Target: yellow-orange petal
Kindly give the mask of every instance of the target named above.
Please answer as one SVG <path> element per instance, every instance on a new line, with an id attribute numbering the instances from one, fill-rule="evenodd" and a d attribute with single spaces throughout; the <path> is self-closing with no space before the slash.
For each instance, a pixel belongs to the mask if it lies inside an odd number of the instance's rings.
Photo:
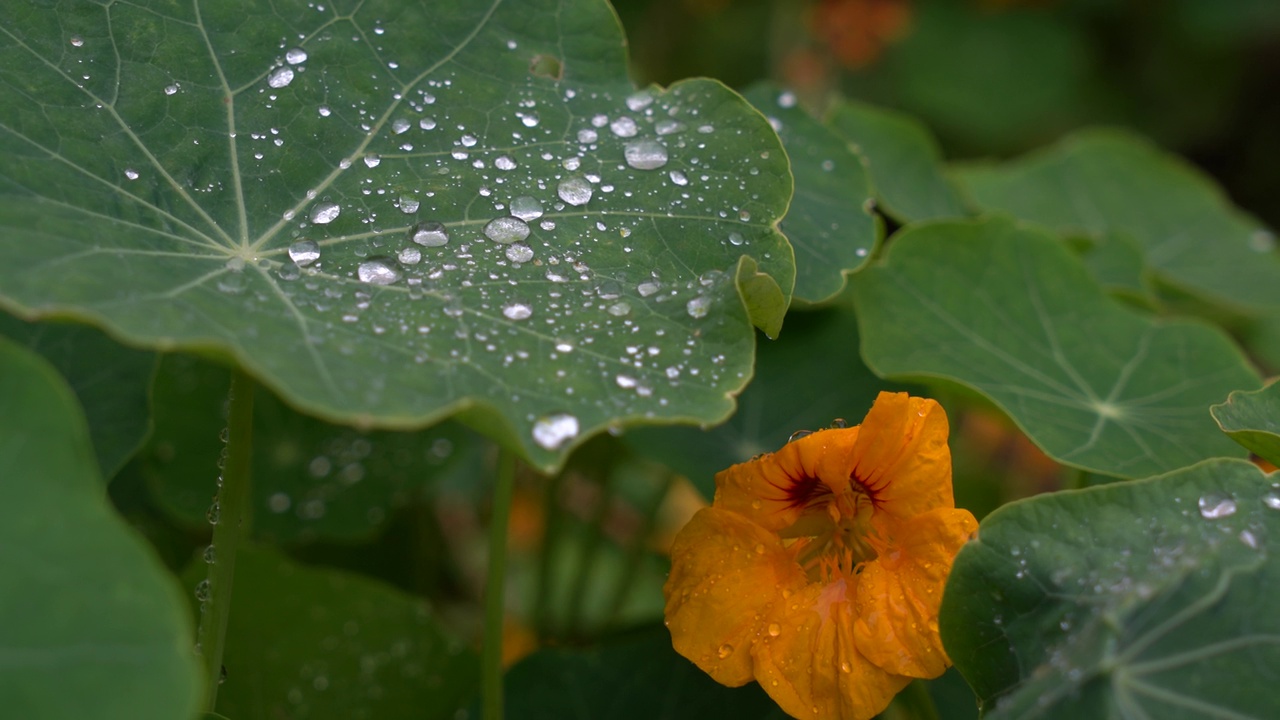
<path id="1" fill-rule="evenodd" d="M 753 651 L 755 675 L 760 685 L 784 711 L 796 718 L 818 718 L 838 720 L 867 720 L 883 710 L 910 679 L 889 673 L 868 661 L 856 646 L 850 602 L 843 579 L 830 584 L 813 583 L 777 607 Z"/>
<path id="2" fill-rule="evenodd" d="M 666 598 L 665 616 L 675 650 L 724 685 L 739 686 L 752 680 L 750 645 L 757 635 L 763 617 L 781 600 L 783 591 L 795 592 L 805 585 L 805 576 L 776 535 L 734 513 L 713 507 L 700 510 L 677 536 L 672 547 L 672 569 L 663 590 Z"/>
<path id="3" fill-rule="evenodd" d="M 858 434 L 858 428 L 822 430 L 788 443 L 776 452 L 763 455 L 753 460 L 734 465 L 716 475 L 717 488 L 713 504 L 718 507 L 734 511 L 770 530 L 776 531 L 793 525 L 810 505 L 847 488 Z"/>
<path id="4" fill-rule="evenodd" d="M 947 441 L 949 429 L 945 412 L 936 401 L 900 393 L 881 392 L 862 423 L 855 450 L 855 464 L 851 470 L 874 497 L 877 511 L 900 517 L 917 515 L 938 507 L 952 507 L 951 459 Z"/>
<path id="5" fill-rule="evenodd" d="M 892 674 L 931 679 L 941 675 L 950 664 L 939 635 L 937 619 L 945 584 L 957 552 L 977 528 L 977 521 L 967 509 L 939 508 L 905 520 L 881 518 L 872 521 L 890 548 L 865 566 L 860 574 L 854 605 L 854 635 L 857 645 L 872 663 Z"/>

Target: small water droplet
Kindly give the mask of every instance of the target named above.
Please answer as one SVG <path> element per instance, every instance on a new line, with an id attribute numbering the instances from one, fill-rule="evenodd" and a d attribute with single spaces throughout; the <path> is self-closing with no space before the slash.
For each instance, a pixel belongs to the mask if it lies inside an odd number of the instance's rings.
<path id="1" fill-rule="evenodd" d="M 286 87 L 294 80 L 294 71 L 291 67 L 285 66 L 279 66 L 269 73 L 267 80 L 269 86 L 277 89 Z"/>
<path id="2" fill-rule="evenodd" d="M 524 221 L 518 218 L 508 216 L 496 218 L 485 225 L 483 232 L 489 239 L 499 243 L 508 244 L 524 240 L 530 235 L 530 228 Z"/>
<path id="3" fill-rule="evenodd" d="M 504 155 L 499 157 L 494 161 L 494 165 L 497 169 L 505 171 L 514 170 L 517 166 L 517 164 L 511 157 Z"/>
<path id="4" fill-rule="evenodd" d="M 400 272 L 395 262 L 389 258 L 381 257 L 373 257 L 360 264 L 357 270 L 359 281 L 374 285 L 389 285 L 395 283 L 400 277 Z"/>
<path id="5" fill-rule="evenodd" d="M 638 126 L 632 118 L 626 116 L 622 116 L 615 119 L 609 123 L 610 130 L 617 136 L 623 138 L 627 138 L 635 136 L 638 131 Z"/>
<path id="6" fill-rule="evenodd" d="M 442 223 L 434 221 L 425 221 L 417 224 L 411 231 L 411 240 L 420 245 L 428 247 L 438 247 L 448 244 L 449 236 L 446 228 Z"/>
<path id="7" fill-rule="evenodd" d="M 781 633 L 781 628 L 779 624 L 776 623 L 772 623 L 767 627 L 768 633 L 771 637 L 778 637 Z"/>
<path id="8" fill-rule="evenodd" d="M 625 102 L 628 108 L 634 112 L 638 112 L 649 106 L 654 100 L 653 96 L 647 91 L 639 91 L 626 98 Z"/>
<path id="9" fill-rule="evenodd" d="M 474 136 L 470 134 L 464 134 L 460 139 L 461 144 L 465 147 L 474 147 L 478 143 L 478 139 Z"/>
<path id="10" fill-rule="evenodd" d="M 1270 492 L 1263 496 L 1262 501 L 1265 506 L 1273 510 L 1280 510 L 1280 493 L 1274 492 Z"/>
<path id="11" fill-rule="evenodd" d="M 1198 498 L 1199 513 L 1206 519 L 1218 519 L 1228 517 L 1234 514 L 1237 509 L 1236 501 L 1229 496 L 1213 493 Z"/>
<path id="12" fill-rule="evenodd" d="M 375 153 L 371 153 L 364 156 L 363 161 L 368 168 L 372 168 L 376 167 L 380 164 L 381 160 L 380 156 Z"/>
<path id="13" fill-rule="evenodd" d="M 728 656 L 732 654 L 734 649 L 732 645 L 726 643 L 720 646 L 718 650 L 718 654 L 721 659 L 727 658 Z"/>
<path id="14" fill-rule="evenodd" d="M 401 211 L 406 214 L 412 214 L 417 212 L 420 206 L 420 201 L 417 199 L 409 195 L 402 195 L 399 200 L 399 207 Z"/>
<path id="15" fill-rule="evenodd" d="M 841 671 L 845 673 L 851 673 L 851 665 L 846 661 L 843 662 L 841 662 L 840 667 Z"/>
<path id="16" fill-rule="evenodd" d="M 523 263 L 528 262 L 534 258 L 534 252 L 529 246 L 522 244 L 512 244 L 506 248 L 506 256 L 508 260 L 514 263 Z"/>
<path id="17" fill-rule="evenodd" d="M 299 267 L 305 267 L 313 263 L 320 258 L 320 249 L 317 243 L 309 239 L 301 239 L 291 244 L 288 249 L 288 254 L 291 260 Z"/>
<path id="18" fill-rule="evenodd" d="M 623 317 L 631 313 L 631 307 L 629 303 L 625 301 L 620 301 L 609 306 L 607 310 L 608 313 L 616 317 Z"/>
<path id="19" fill-rule="evenodd" d="M 139 173 L 135 170 L 131 168 L 127 168 L 124 170 L 124 174 L 127 179 L 132 181 L 138 179 Z"/>
<path id="20" fill-rule="evenodd" d="M 544 209 L 540 201 L 530 196 L 521 196 L 512 200 L 509 206 L 509 210 L 512 215 L 522 220 L 527 221 L 536 219 L 540 217 L 544 214 Z"/>
<path id="21" fill-rule="evenodd" d="M 402 264 L 411 265 L 419 263 L 422 258 L 421 250 L 417 247 L 410 246 L 402 249 L 398 254 L 397 259 Z"/>
<path id="22" fill-rule="evenodd" d="M 402 134 L 408 131 L 411 127 L 411 123 L 406 118 L 397 118 L 392 123 L 391 128 L 394 134 Z"/>
<path id="23" fill-rule="evenodd" d="M 665 165 L 668 160 L 667 149 L 660 143 L 653 140 L 640 140 L 628 143 L 624 148 L 624 156 L 627 164 L 633 168 L 641 170 L 650 170 L 659 168 Z"/>
<path id="24" fill-rule="evenodd" d="M 532 430 L 533 439 L 539 446 L 547 450 L 555 450 L 578 435 L 579 431 L 579 421 L 575 416 L 565 413 L 557 413 L 539 418 L 535 423 Z"/>
<path id="25" fill-rule="evenodd" d="M 1259 253 L 1268 253 L 1275 249 L 1276 243 L 1275 236 L 1270 232 L 1264 229 L 1260 229 L 1253 232 L 1250 237 L 1249 244 L 1252 250 Z"/>
<path id="26" fill-rule="evenodd" d="M 164 91 L 165 95 L 171 96 L 177 93 L 180 89 L 180 85 L 176 83 L 165 86 Z"/>
<path id="27" fill-rule="evenodd" d="M 794 432 L 790 435 L 787 442 L 793 442 L 813 434 L 813 431 L 809 430 L 805 430 L 801 429 Z"/>
<path id="28" fill-rule="evenodd" d="M 194 593 L 197 600 L 201 602 L 206 602 L 210 596 L 210 583 L 208 579 L 206 579 L 199 582 L 195 587 Z"/>
<path id="29" fill-rule="evenodd" d="M 81 47 L 84 45 L 84 41 L 82 37 L 78 35 L 72 35 L 69 39 L 70 44 L 74 47 Z"/>
<path id="30" fill-rule="evenodd" d="M 1243 545 L 1255 550 L 1259 549 L 1261 543 L 1256 536 L 1250 530 L 1246 529 L 1240 532 L 1238 536 Z"/>
<path id="31" fill-rule="evenodd" d="M 729 243 L 734 246 L 740 246 L 744 244 L 745 240 L 743 236 L 739 233 L 735 232 L 731 232 L 728 237 Z"/>
<path id="32" fill-rule="evenodd" d="M 525 320 L 532 316 L 532 308 L 527 304 L 519 302 L 510 302 L 503 306 L 502 312 L 505 317 L 512 320 Z"/>
<path id="33" fill-rule="evenodd" d="M 647 282 L 642 282 L 637 285 L 637 293 L 642 297 L 648 297 L 656 293 L 660 288 L 660 284 L 655 281 L 645 281 Z"/>
<path id="34" fill-rule="evenodd" d="M 777 97 L 777 104 L 783 108 L 793 108 L 797 103 L 797 99 L 794 93 L 790 91 L 784 91 Z"/>
<path id="35" fill-rule="evenodd" d="M 307 61 L 308 55 L 306 51 L 299 47 L 295 47 L 286 51 L 285 58 L 286 62 L 291 65 L 297 65 Z"/>
<path id="36" fill-rule="evenodd" d="M 206 564 L 216 564 L 216 550 L 214 545 L 210 544 L 205 550 L 203 554 L 203 559 Z"/>
<path id="37" fill-rule="evenodd" d="M 571 205 L 578 206 L 584 205 L 592 198 L 593 188 L 585 178 L 578 176 L 563 179 L 558 185 L 557 194 L 563 201 Z"/>
<path id="38" fill-rule="evenodd" d="M 681 122 L 673 119 L 665 119 L 655 123 L 655 133 L 660 136 L 665 136 L 680 133 L 686 128 Z"/>
<path id="39" fill-rule="evenodd" d="M 332 202 L 321 202 L 314 206 L 309 215 L 311 222 L 318 224 L 328 224 L 335 220 L 339 215 L 341 211 L 341 207 L 337 204 Z"/>
<path id="40" fill-rule="evenodd" d="M 669 177 L 672 183 L 678 186 L 686 186 L 689 182 L 687 177 L 683 172 L 676 170 L 669 171 Z"/>
<path id="41" fill-rule="evenodd" d="M 216 498 L 210 506 L 206 513 L 206 520 L 212 525 L 216 525 L 220 520 L 220 504 Z"/>
<path id="42" fill-rule="evenodd" d="M 705 317 L 708 313 L 712 302 L 711 298 L 704 296 L 699 296 L 689 300 L 686 304 L 686 309 L 689 316 L 695 318 L 700 318 Z"/>

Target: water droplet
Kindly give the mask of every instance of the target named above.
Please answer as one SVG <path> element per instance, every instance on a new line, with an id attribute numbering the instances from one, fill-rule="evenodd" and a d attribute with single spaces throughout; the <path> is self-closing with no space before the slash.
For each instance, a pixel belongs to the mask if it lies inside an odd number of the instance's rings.
<path id="1" fill-rule="evenodd" d="M 1262 501 L 1265 506 L 1273 510 L 1280 510 L 1280 493 L 1274 492 L 1270 492 L 1263 496 Z"/>
<path id="2" fill-rule="evenodd" d="M 194 593 L 197 600 L 201 602 L 204 602 L 208 600 L 210 596 L 210 583 L 208 579 L 206 579 L 199 582 L 195 587 Z"/>
<path id="3" fill-rule="evenodd" d="M 813 431 L 809 430 L 797 430 L 790 435 L 787 442 L 793 442 L 813 434 Z"/>
<path id="4" fill-rule="evenodd" d="M 497 169 L 507 171 L 517 168 L 517 164 L 511 157 L 504 155 L 499 157 L 494 161 L 494 165 Z"/>
<path id="5" fill-rule="evenodd" d="M 1255 550 L 1259 549 L 1261 543 L 1256 536 L 1250 530 L 1246 529 L 1241 531 L 1238 536 L 1243 545 Z"/>
<path id="6" fill-rule="evenodd" d="M 418 123 L 420 128 L 424 130 L 432 130 L 436 128 L 438 124 L 434 118 L 421 118 Z"/>
<path id="7" fill-rule="evenodd" d="M 638 112 L 649 106 L 654 100 L 653 96 L 647 91 L 639 91 L 626 98 L 625 102 L 628 108 L 634 112 Z"/>
<path id="8" fill-rule="evenodd" d="M 368 168 L 372 168 L 376 167 L 380 164 L 381 160 L 379 155 L 375 153 L 371 153 L 364 156 L 363 161 Z"/>
<path id="9" fill-rule="evenodd" d="M 405 118 L 397 118 L 392 123 L 391 128 L 394 134 L 402 134 L 408 131 L 411 127 L 411 123 Z"/>
<path id="10" fill-rule="evenodd" d="M 417 212 L 420 206 L 420 201 L 408 195 L 402 195 L 399 200 L 399 207 L 402 212 L 406 214 L 412 214 Z"/>
<path id="11" fill-rule="evenodd" d="M 579 422 L 575 416 L 565 413 L 558 413 L 539 418 L 535 423 L 532 430 L 533 439 L 539 446 L 547 450 L 556 450 L 566 442 L 576 437 L 579 432 Z"/>
<path id="12" fill-rule="evenodd" d="M 1237 511 L 1237 505 L 1232 497 L 1215 493 L 1212 493 L 1199 498 L 1198 504 L 1200 513 L 1205 519 L 1218 519 L 1231 516 Z"/>
<path id="13" fill-rule="evenodd" d="M 127 168 L 124 170 L 124 174 L 127 179 L 132 181 L 138 179 L 139 173 L 135 170 L 131 168 Z"/>
<path id="14" fill-rule="evenodd" d="M 662 144 L 652 140 L 641 140 L 625 144 L 624 155 L 627 164 L 633 168 L 641 170 L 650 170 L 662 167 L 668 160 L 667 150 Z"/>
<path id="15" fill-rule="evenodd" d="M 482 229 L 485 235 L 495 242 L 507 244 L 521 241 L 528 237 L 531 231 L 528 225 L 519 218 L 507 216 L 493 219 Z"/>
<path id="16" fill-rule="evenodd" d="M 1250 248 L 1254 251 L 1260 253 L 1269 253 L 1275 248 L 1276 244 L 1275 236 L 1270 232 L 1264 229 L 1259 229 L 1251 234 L 1249 242 Z"/>
<path id="17" fill-rule="evenodd" d="M 743 236 L 739 233 L 735 232 L 731 232 L 728 237 L 729 243 L 734 246 L 739 246 L 743 245 L 745 241 Z"/>
<path id="18" fill-rule="evenodd" d="M 389 285 L 395 283 L 400 277 L 400 272 L 395 262 L 389 258 L 379 257 L 373 257 L 360 264 L 357 270 L 359 281 L 374 285 Z"/>
<path id="19" fill-rule="evenodd" d="M 687 177 L 683 172 L 676 170 L 669 171 L 669 177 L 672 183 L 678 186 L 686 186 L 689 182 Z"/>
<path id="20" fill-rule="evenodd" d="M 427 221 L 416 224 L 411 233 L 411 240 L 416 243 L 428 247 L 439 247 L 447 244 L 449 240 L 448 232 L 444 225 L 439 222 Z"/>
<path id="21" fill-rule="evenodd" d="M 512 215 L 522 220 L 527 221 L 539 218 L 544 214 L 544 209 L 540 201 L 530 196 L 521 196 L 512 200 L 509 206 L 509 210 Z"/>
<path id="22" fill-rule="evenodd" d="M 216 525 L 220 520 L 220 505 L 216 498 L 210 506 L 206 513 L 206 520 L 212 525 Z"/>
<path id="23" fill-rule="evenodd" d="M 705 317 L 708 313 L 712 302 L 711 298 L 704 296 L 699 296 L 689 300 L 686 304 L 686 309 L 689 316 L 695 318 L 700 318 Z"/>
<path id="24" fill-rule="evenodd" d="M 637 285 L 637 293 L 642 297 L 648 297 L 656 293 L 660 288 L 660 284 L 655 281 L 645 281 L 647 282 L 642 282 Z"/>
<path id="25" fill-rule="evenodd" d="M 70 44 L 74 47 L 81 47 L 84 45 L 84 41 L 82 37 L 78 35 L 74 35 L 69 38 Z"/>
<path id="26" fill-rule="evenodd" d="M 308 266 L 320 258 L 320 249 L 317 243 L 309 239 L 302 239 L 291 244 L 288 249 L 288 254 L 290 258 L 297 266 L 302 267 Z"/>
<path id="27" fill-rule="evenodd" d="M 607 310 L 608 313 L 616 317 L 623 317 L 631 313 L 631 307 L 629 303 L 625 301 L 620 301 L 609 306 Z"/>
<path id="28" fill-rule="evenodd" d="M 464 134 L 460 139 L 461 144 L 465 147 L 474 147 L 478 143 L 478 139 L 474 136 L 469 134 Z"/>
<path id="29" fill-rule="evenodd" d="M 622 116 L 615 119 L 609 123 L 610 130 L 617 136 L 623 138 L 627 138 L 635 136 L 638 131 L 638 126 L 632 118 L 626 116 Z"/>
<path id="30" fill-rule="evenodd" d="M 512 320 L 525 320 L 532 316 L 532 308 L 527 304 L 519 302 L 510 302 L 503 306 L 502 312 L 505 317 Z"/>
<path id="31" fill-rule="evenodd" d="M 777 99 L 777 104 L 783 108 L 793 108 L 797 103 L 797 99 L 794 93 L 790 91 L 783 91 Z"/>
<path id="32" fill-rule="evenodd" d="M 596 142 L 598 139 L 598 134 L 595 130 L 588 128 L 582 128 L 577 133 L 577 139 L 579 143 L 586 144 L 590 144 Z"/>
<path id="33" fill-rule="evenodd" d="M 679 133 L 685 129 L 684 125 L 678 121 L 673 119 L 665 119 L 656 123 L 655 128 L 656 135 L 665 136 Z"/>
<path id="34" fill-rule="evenodd" d="M 728 656 L 732 654 L 734 649 L 732 645 L 726 643 L 720 646 L 718 650 L 718 654 L 721 659 L 727 658 Z"/>
<path id="35" fill-rule="evenodd" d="M 203 554 L 203 559 L 206 564 L 216 564 L 216 550 L 214 545 L 210 544 L 205 550 Z"/>
<path id="36" fill-rule="evenodd" d="M 288 50 L 285 55 L 286 62 L 291 65 L 297 65 L 306 61 L 308 57 L 306 51 L 299 47 L 295 47 Z"/>
<path id="37" fill-rule="evenodd" d="M 845 662 L 841 662 L 840 667 L 841 671 L 845 673 L 851 673 L 851 666 L 846 660 Z"/>
<path id="38" fill-rule="evenodd" d="M 779 624 L 776 623 L 772 623 L 767 627 L 768 633 L 771 637 L 778 637 L 781 633 L 781 628 Z"/>
<path id="39" fill-rule="evenodd" d="M 584 205 L 592 198 L 593 190 L 590 184 L 584 177 L 574 176 L 561 181 L 558 186 L 557 191 L 558 196 L 565 202 L 571 205 L 578 206 Z"/>
<path id="40" fill-rule="evenodd" d="M 177 93 L 180 89 L 180 85 L 175 83 L 168 85 L 164 88 L 164 94 L 171 96 Z"/>
<path id="41" fill-rule="evenodd" d="M 418 264 L 422 258 L 422 254 L 419 248 L 411 246 L 402 249 L 398 254 L 397 258 L 400 263 L 408 265 Z"/>
<path id="42" fill-rule="evenodd" d="M 514 263 L 523 263 L 528 262 L 534 258 L 534 252 L 529 246 L 522 244 L 513 244 L 508 246 L 505 253 L 508 260 Z"/>
<path id="43" fill-rule="evenodd" d="M 273 88 L 282 88 L 287 86 L 294 80 L 294 71 L 291 67 L 285 66 L 280 66 L 273 70 L 268 76 L 267 81 L 269 86 Z"/>
<path id="44" fill-rule="evenodd" d="M 332 202 L 321 202 L 314 206 L 311 211 L 309 216 L 311 221 L 316 224 L 326 224 L 330 223 L 338 217 L 341 211 L 341 207 L 337 204 Z"/>
<path id="45" fill-rule="evenodd" d="M 539 123 L 539 117 L 537 113 L 529 112 L 521 116 L 521 121 L 524 126 L 530 128 L 536 127 Z"/>

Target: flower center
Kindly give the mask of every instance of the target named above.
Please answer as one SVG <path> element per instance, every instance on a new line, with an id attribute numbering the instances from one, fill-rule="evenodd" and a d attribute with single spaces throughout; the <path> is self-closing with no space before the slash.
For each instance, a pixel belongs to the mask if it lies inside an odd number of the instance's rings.
<path id="1" fill-rule="evenodd" d="M 871 521 L 875 505 L 863 485 L 852 479 L 850 484 L 840 492 L 828 492 L 822 502 L 810 504 L 796 522 L 779 533 L 792 551 L 811 582 L 829 582 L 854 575 L 859 571 L 859 566 L 876 558 L 878 542 Z"/>

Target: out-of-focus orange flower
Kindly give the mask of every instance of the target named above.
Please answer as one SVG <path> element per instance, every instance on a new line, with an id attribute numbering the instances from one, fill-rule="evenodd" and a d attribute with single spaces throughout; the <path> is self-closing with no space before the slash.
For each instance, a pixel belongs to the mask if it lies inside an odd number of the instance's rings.
<path id="1" fill-rule="evenodd" d="M 789 443 L 777 452 L 729 468 L 716 476 L 717 491 L 712 506 L 698 512 L 677 537 L 672 549 L 672 570 L 665 588 L 665 616 L 676 650 L 724 685 L 739 686 L 756 679 L 781 708 L 796 718 L 866 719 L 878 714 L 911 679 L 937 677 L 950 663 L 939 638 L 937 619 L 943 589 L 956 553 L 978 526 L 971 513 L 954 507 L 946 414 L 936 402 L 899 393 L 881 393 L 860 427 L 822 430 Z"/>
<path id="2" fill-rule="evenodd" d="M 857 69 L 875 60 L 887 45 L 905 35 L 910 21 L 911 11 L 909 0 L 822 0 L 812 14 L 812 32 L 829 46 L 834 56 L 848 68 Z"/>
<path id="3" fill-rule="evenodd" d="M 1256 455 L 1251 454 L 1250 458 L 1254 464 L 1258 466 L 1264 473 L 1272 473 L 1277 470 L 1277 466 L 1267 460 Z"/>

